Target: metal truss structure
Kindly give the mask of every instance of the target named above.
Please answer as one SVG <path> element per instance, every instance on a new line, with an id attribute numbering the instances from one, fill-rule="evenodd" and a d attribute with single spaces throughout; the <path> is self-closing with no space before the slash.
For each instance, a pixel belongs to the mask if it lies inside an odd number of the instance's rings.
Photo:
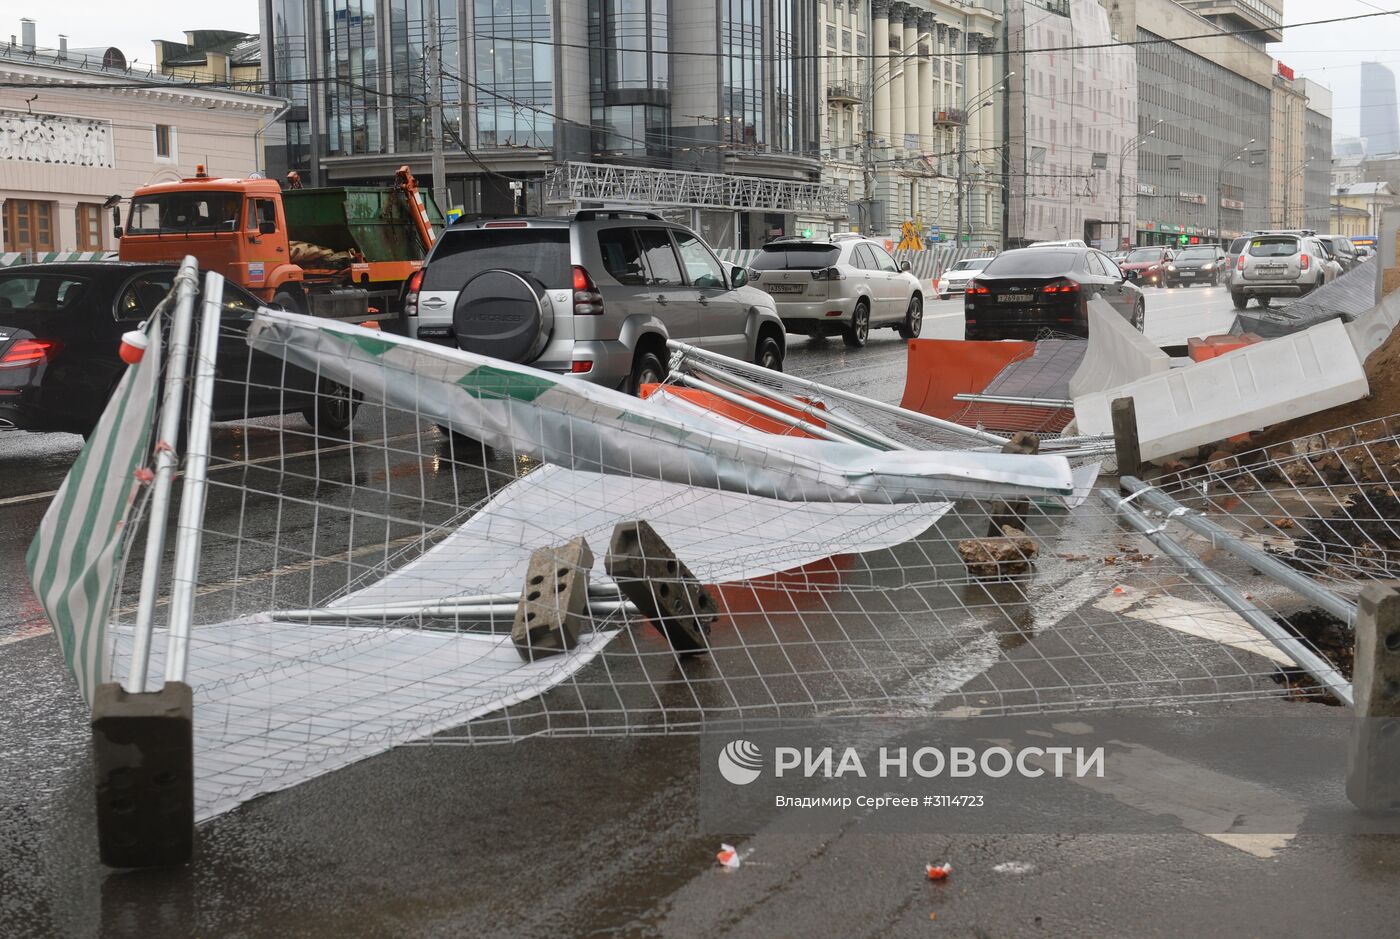
<path id="1" fill-rule="evenodd" d="M 756 177 L 575 162 L 560 163 L 547 180 L 547 201 L 554 206 L 577 207 L 582 203 L 602 203 L 612 205 L 668 206 L 746 211 L 762 211 L 841 215 L 846 213 L 850 195 L 845 188 L 817 183 Z"/>

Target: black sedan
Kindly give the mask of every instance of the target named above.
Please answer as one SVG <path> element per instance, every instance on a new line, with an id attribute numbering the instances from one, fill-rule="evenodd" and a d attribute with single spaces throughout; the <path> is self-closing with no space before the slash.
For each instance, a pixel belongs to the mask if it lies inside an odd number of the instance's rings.
<path id="1" fill-rule="evenodd" d="M 1146 314 L 1143 292 L 1106 254 L 1091 248 L 1028 248 L 1006 251 L 996 257 L 969 284 L 965 297 L 966 339 L 1035 339 L 1044 329 L 1084 337 L 1088 335 L 1087 303 L 1096 297 L 1104 299 L 1141 332 Z"/>
<path id="2" fill-rule="evenodd" d="M 1215 286 L 1225 283 L 1228 278 L 1228 269 L 1225 251 L 1218 245 L 1195 245 L 1182 248 L 1164 267 L 1164 285 L 1169 288 L 1199 284 Z"/>
<path id="3" fill-rule="evenodd" d="M 171 265 L 110 262 L 76 262 L 27 265 L 0 269 L 0 428 L 45 432 L 90 433 L 126 367 L 119 357 L 121 336 L 144 321 L 170 289 L 177 269 Z M 299 412 L 319 431 L 338 434 L 349 428 L 356 406 L 342 386 L 315 377 L 272 356 L 250 351 L 244 337 L 257 307 L 265 304 L 233 284 L 225 284 L 213 410 L 216 421 Z"/>

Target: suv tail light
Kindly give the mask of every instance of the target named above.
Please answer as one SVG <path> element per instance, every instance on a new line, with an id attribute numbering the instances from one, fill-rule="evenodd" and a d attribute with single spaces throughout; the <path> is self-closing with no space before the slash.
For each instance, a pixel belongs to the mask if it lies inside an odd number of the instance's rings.
<path id="1" fill-rule="evenodd" d="M 601 315 L 604 311 L 602 296 L 584 267 L 576 265 L 572 269 L 572 274 L 574 294 L 574 311 L 576 315 Z"/>
<path id="2" fill-rule="evenodd" d="M 403 306 L 403 316 L 418 316 L 418 298 L 424 276 L 424 270 L 419 268 L 408 278 Z"/>
<path id="3" fill-rule="evenodd" d="M 1080 284 L 1068 278 L 1061 278 L 1047 284 L 1042 288 L 1042 292 L 1047 293 L 1064 293 L 1079 292 L 1081 288 Z"/>
<path id="4" fill-rule="evenodd" d="M 56 341 L 27 339 L 15 342 L 0 359 L 0 368 L 23 368 L 36 366 L 44 363 L 62 348 L 62 344 Z"/>
<path id="5" fill-rule="evenodd" d="M 839 270 L 839 268 L 833 266 L 825 269 L 813 270 L 811 273 L 812 278 L 817 281 L 840 281 L 846 279 L 844 273 Z"/>
<path id="6" fill-rule="evenodd" d="M 988 287 L 976 280 L 973 280 L 968 283 L 966 290 L 967 294 L 975 294 L 979 295 L 986 294 L 990 292 Z"/>
<path id="7" fill-rule="evenodd" d="M 1245 266 L 1245 256 L 1242 250 L 1240 255 L 1237 256 L 1236 270 L 1243 271 Z"/>
<path id="8" fill-rule="evenodd" d="M 1310 264 L 1310 256 L 1305 252 L 1300 252 L 1300 271 L 1308 271 Z"/>

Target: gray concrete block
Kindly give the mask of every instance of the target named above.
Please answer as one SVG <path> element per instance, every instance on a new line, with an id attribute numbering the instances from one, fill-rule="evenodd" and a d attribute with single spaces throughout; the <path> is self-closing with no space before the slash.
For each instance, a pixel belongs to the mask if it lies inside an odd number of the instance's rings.
<path id="1" fill-rule="evenodd" d="M 91 723 L 95 769 L 99 850 L 102 863 L 112 867 L 153 867 L 183 863 L 191 858 L 194 833 L 192 690 L 183 682 L 167 682 L 161 691 L 129 694 L 117 682 L 100 684 L 94 698 Z"/>
<path id="2" fill-rule="evenodd" d="M 694 652 L 707 649 L 710 626 L 717 617 L 718 609 L 714 599 L 646 521 L 619 523 L 614 530 L 604 567 L 623 593 L 668 641 L 675 651 Z"/>
<path id="3" fill-rule="evenodd" d="M 587 598 L 589 573 L 595 559 L 584 538 L 577 538 L 565 544 L 534 551 L 529 564 L 512 628 L 512 642 L 526 662 L 545 656 L 559 654 L 575 647 L 588 618 Z"/>
<path id="4" fill-rule="evenodd" d="M 1355 632 L 1353 683 L 1355 721 L 1349 743 L 1346 791 L 1349 800 L 1361 810 L 1371 812 L 1400 812 L 1400 581 L 1369 584 L 1359 595 Z"/>

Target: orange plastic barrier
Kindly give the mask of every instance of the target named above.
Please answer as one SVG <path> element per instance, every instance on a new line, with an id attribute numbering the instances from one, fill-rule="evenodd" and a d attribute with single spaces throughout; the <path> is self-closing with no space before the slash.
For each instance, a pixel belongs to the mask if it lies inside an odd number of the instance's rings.
<path id="1" fill-rule="evenodd" d="M 1260 335 L 1250 333 L 1239 335 L 1215 335 L 1202 338 L 1188 338 L 1187 343 L 1188 356 L 1195 362 L 1204 361 L 1264 340 Z"/>
<path id="2" fill-rule="evenodd" d="M 953 399 L 956 394 L 981 392 L 1003 368 L 1012 362 L 1034 355 L 1035 343 L 1030 341 L 982 341 L 914 339 L 909 341 L 905 387 L 901 407 L 949 421 L 966 410 L 969 404 Z"/>
<path id="3" fill-rule="evenodd" d="M 676 396 L 741 424 L 763 432 L 782 435 L 809 437 L 813 435 L 732 403 L 703 390 L 672 385 L 644 384 L 641 389 L 642 398 L 647 398 L 659 390 L 663 393 Z M 798 410 L 753 394 L 743 394 L 746 398 L 761 403 L 774 410 L 781 411 L 815 426 L 826 427 L 824 422 L 805 415 Z M 819 402 L 814 407 L 823 408 Z"/>

